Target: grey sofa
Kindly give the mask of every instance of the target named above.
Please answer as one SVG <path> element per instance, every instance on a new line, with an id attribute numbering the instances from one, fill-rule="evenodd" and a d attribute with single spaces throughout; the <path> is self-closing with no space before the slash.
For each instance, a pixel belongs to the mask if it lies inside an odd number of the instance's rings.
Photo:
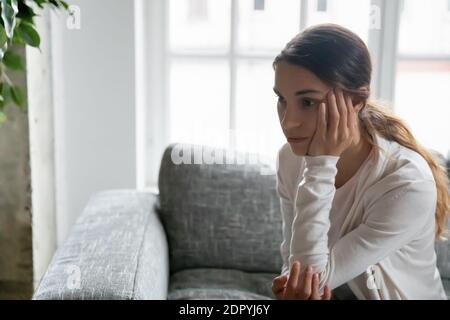
<path id="1" fill-rule="evenodd" d="M 272 279 L 279 274 L 282 264 L 279 248 L 282 239 L 279 201 L 276 192 L 276 180 L 273 169 L 263 164 L 184 164 L 175 164 L 172 160 L 172 152 L 178 151 L 173 143 L 164 151 L 159 174 L 159 194 L 129 190 L 116 190 L 100 192 L 92 196 L 65 243 L 57 251 L 48 269 L 34 294 L 33 299 L 274 299 L 271 289 Z M 439 266 L 447 292 L 450 292 L 450 264 L 449 245 L 445 242 L 436 242 Z M 204 148 L 210 153 L 220 154 L 219 149 Z M 188 145 L 184 145 L 183 150 L 194 150 Z"/>

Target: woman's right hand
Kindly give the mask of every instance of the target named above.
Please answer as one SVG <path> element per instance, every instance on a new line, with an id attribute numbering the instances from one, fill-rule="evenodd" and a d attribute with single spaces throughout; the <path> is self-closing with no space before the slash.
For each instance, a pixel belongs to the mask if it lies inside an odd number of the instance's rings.
<path id="1" fill-rule="evenodd" d="M 273 279 L 272 286 L 272 292 L 278 300 L 330 300 L 332 295 L 330 288 L 326 284 L 323 295 L 320 295 L 319 290 L 319 282 L 318 273 L 314 274 L 306 269 L 300 274 L 300 262 L 295 262 L 289 275 L 280 275 Z"/>
<path id="2" fill-rule="evenodd" d="M 286 275 L 281 275 L 274 278 L 272 284 L 272 291 L 275 296 L 278 300 L 280 300 L 284 299 L 284 294 L 285 288 L 288 278 L 288 276 Z"/>

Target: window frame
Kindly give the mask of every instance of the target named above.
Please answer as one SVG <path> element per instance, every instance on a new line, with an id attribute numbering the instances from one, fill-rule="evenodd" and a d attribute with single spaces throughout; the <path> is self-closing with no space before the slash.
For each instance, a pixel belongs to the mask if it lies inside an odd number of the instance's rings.
<path id="1" fill-rule="evenodd" d="M 270 63 L 275 56 L 271 54 L 237 53 L 237 31 L 238 0 L 231 0 L 230 46 L 227 54 L 210 54 L 171 52 L 168 47 L 168 38 L 169 20 L 168 16 L 169 4 L 167 0 L 135 0 L 136 25 L 136 116 L 137 188 L 157 192 L 158 174 L 162 154 L 169 142 L 169 129 L 170 121 L 168 109 L 169 103 L 169 77 L 168 73 L 170 61 L 179 58 L 187 59 L 192 58 L 220 59 L 228 61 L 230 76 L 230 93 L 229 128 L 233 133 L 236 128 L 236 90 L 238 62 L 242 60 L 262 59 Z M 381 30 L 370 29 L 368 42 L 374 65 L 372 85 L 372 95 L 377 99 L 393 101 L 395 84 L 396 70 L 398 31 L 400 12 L 400 1 L 372 0 L 371 4 L 380 7 Z M 298 0 L 300 4 L 300 18 L 298 32 L 304 30 L 307 25 L 307 9 L 310 4 L 310 0 Z M 229 147 L 234 147 L 237 143 L 230 138 Z"/>

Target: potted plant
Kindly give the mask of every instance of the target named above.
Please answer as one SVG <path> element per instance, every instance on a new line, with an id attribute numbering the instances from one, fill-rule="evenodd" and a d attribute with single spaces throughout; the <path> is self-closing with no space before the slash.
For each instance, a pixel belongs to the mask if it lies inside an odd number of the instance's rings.
<path id="1" fill-rule="evenodd" d="M 34 21 L 34 17 L 39 15 L 34 10 L 44 9 L 47 6 L 56 9 L 60 9 L 69 10 L 68 4 L 62 0 L 0 0 L 0 104 L 0 125 L 6 121 L 5 109 L 10 103 L 20 108 L 25 109 L 26 103 L 26 95 L 23 89 L 19 86 L 14 84 L 7 75 L 12 71 L 25 71 L 25 66 L 22 57 L 14 52 L 14 45 L 27 45 L 38 48 L 40 44 L 40 37 L 35 27 Z"/>

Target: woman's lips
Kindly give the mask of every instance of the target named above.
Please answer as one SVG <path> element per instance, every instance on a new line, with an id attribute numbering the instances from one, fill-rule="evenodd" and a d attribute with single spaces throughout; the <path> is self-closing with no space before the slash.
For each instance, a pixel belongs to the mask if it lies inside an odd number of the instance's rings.
<path id="1" fill-rule="evenodd" d="M 287 140 L 289 143 L 299 143 L 304 142 L 308 140 L 308 137 L 302 138 L 300 138 L 288 137 Z"/>

